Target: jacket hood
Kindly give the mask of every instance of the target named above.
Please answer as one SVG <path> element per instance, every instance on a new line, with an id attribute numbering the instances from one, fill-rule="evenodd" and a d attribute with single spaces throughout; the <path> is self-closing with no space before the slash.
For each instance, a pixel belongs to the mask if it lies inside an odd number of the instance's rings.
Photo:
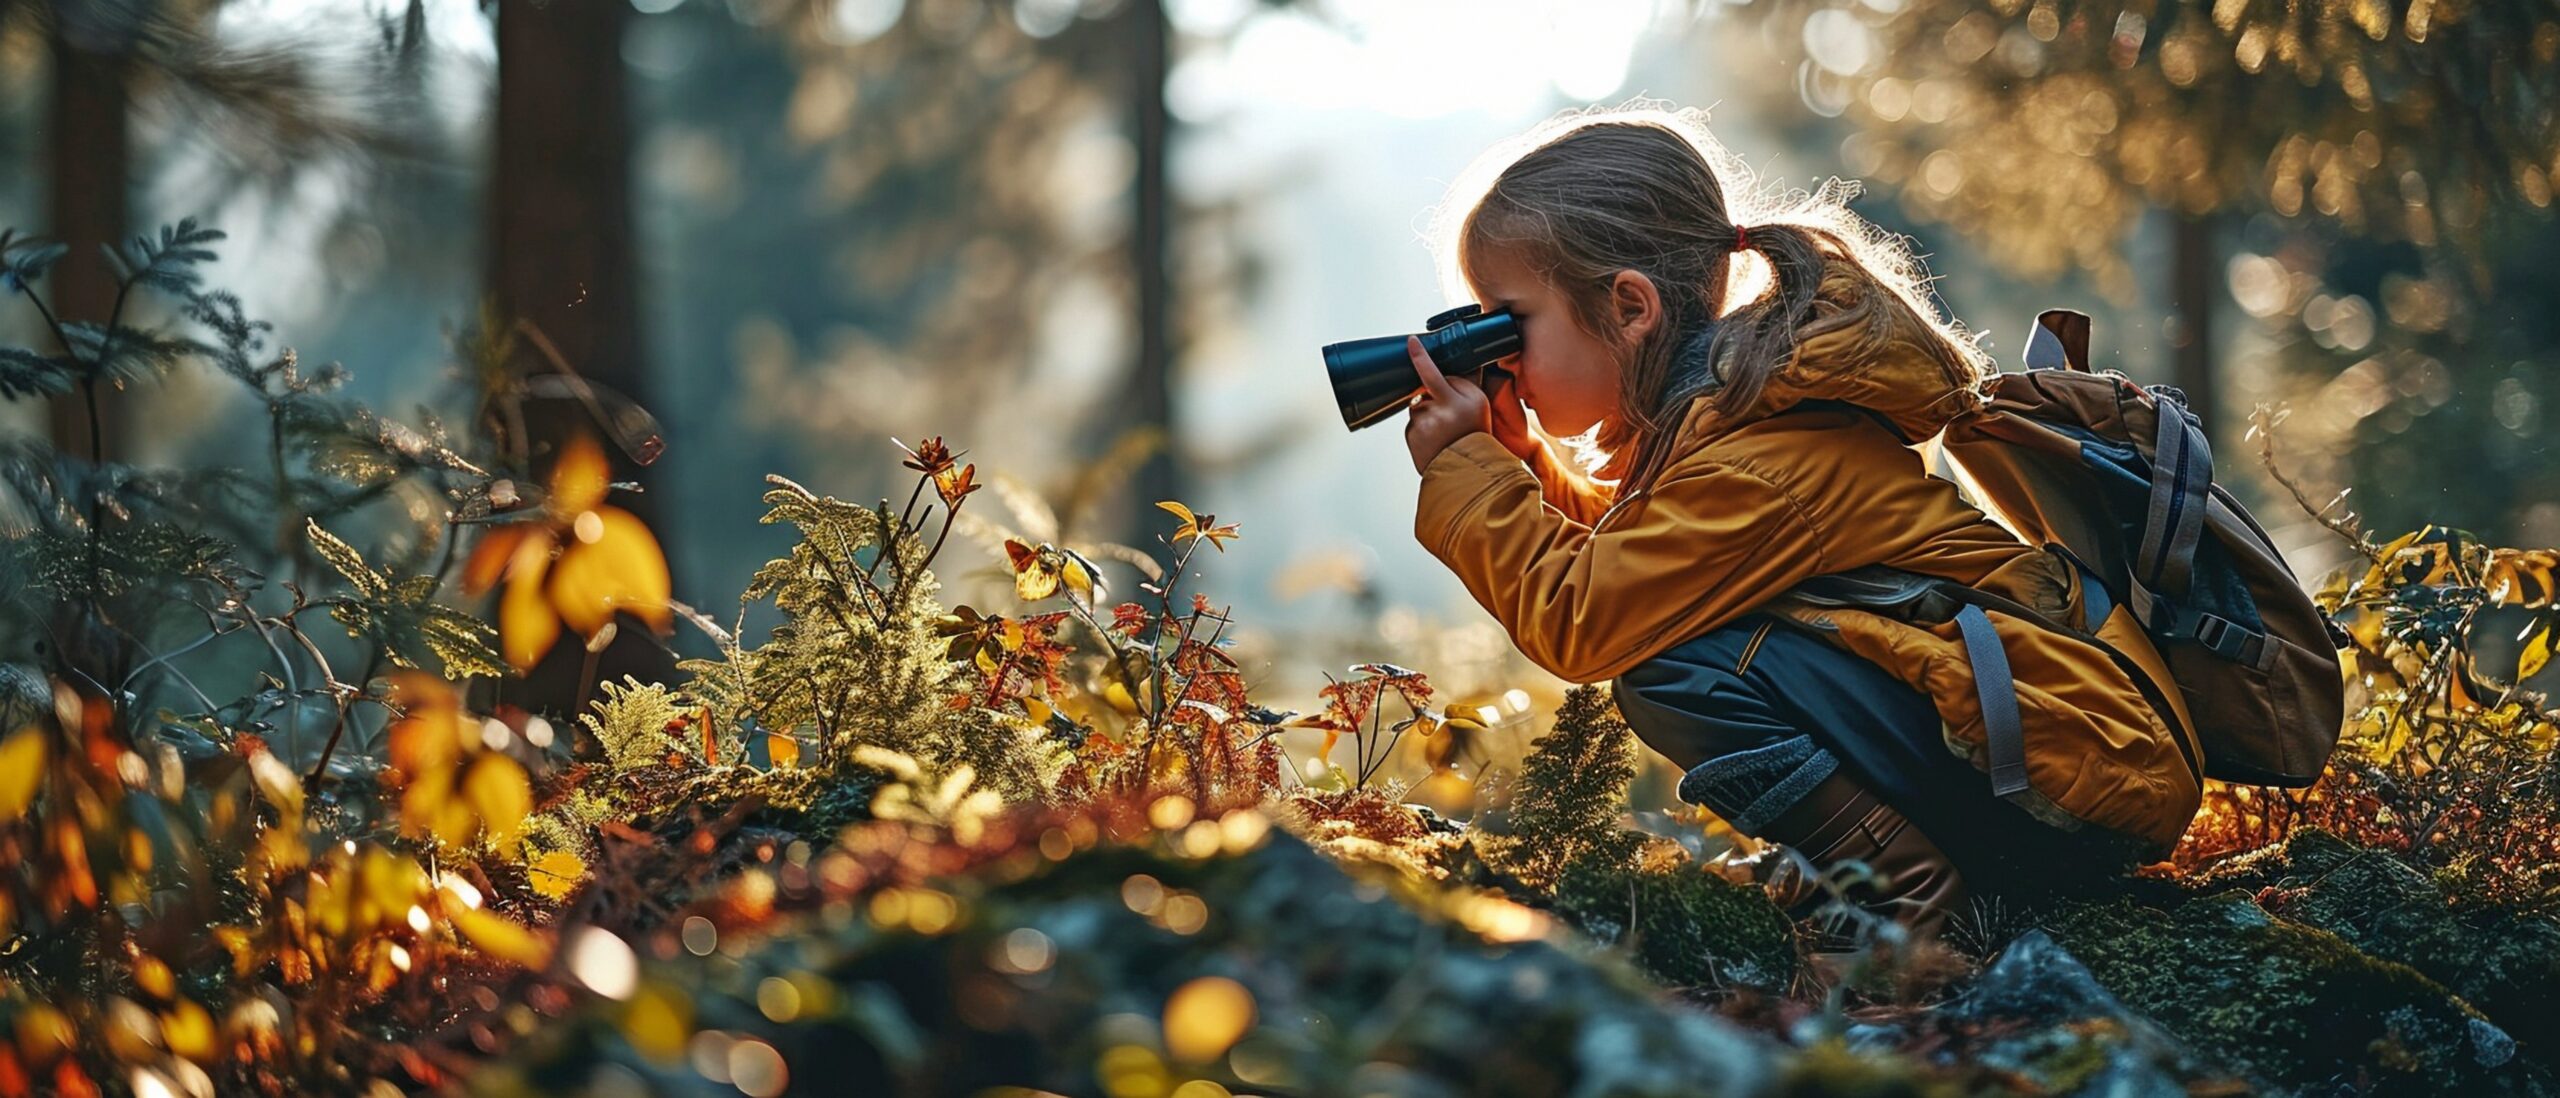
<path id="1" fill-rule="evenodd" d="M 1711 437 L 1809 401 L 1836 401 L 1866 409 L 1888 419 L 1909 443 L 1933 437 L 1952 420 L 1983 405 L 1982 370 L 1964 357 L 1946 354 L 1939 336 L 1919 316 L 1843 263 L 1835 262 L 1826 272 L 1817 293 L 1813 318 L 1799 329 L 1796 355 L 1776 370 L 1751 406 L 1729 414 L 1715 410 L 1712 390 L 1692 404 L 1681 430 L 1684 435 Z"/>

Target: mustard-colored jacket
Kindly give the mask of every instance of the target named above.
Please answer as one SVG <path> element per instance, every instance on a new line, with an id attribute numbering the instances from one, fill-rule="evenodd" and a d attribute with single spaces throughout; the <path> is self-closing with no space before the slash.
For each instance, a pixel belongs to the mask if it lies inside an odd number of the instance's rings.
<path id="1" fill-rule="evenodd" d="M 1668 465 L 1649 488 L 1620 499 L 1542 451 L 1535 471 L 1484 432 L 1458 438 L 1423 470 L 1415 535 L 1455 573 L 1533 662 L 1570 682 L 1600 682 L 1757 608 L 1802 579 L 1876 563 L 1954 580 L 2003 595 L 2060 621 L 2080 621 L 2079 585 L 2056 556 L 2026 544 L 1962 499 L 1900 436 L 1923 440 L 1979 401 L 1974 375 L 1922 350 L 1926 331 L 1899 310 L 1862 310 L 1863 321 L 1905 326 L 1879 332 L 1824 323 L 1862 290 L 1834 272 L 1794 360 L 1775 374 L 1762 398 L 1743 414 L 1718 414 L 1704 397 L 1688 410 Z M 2200 804 L 2199 779 L 2179 745 L 2197 746 L 2164 665 L 2127 610 L 2117 606 L 2097 633 L 2142 670 L 2177 711 L 2175 730 L 2162 720 L 2117 660 L 2096 646 L 1994 611 L 1991 616 L 2015 675 L 2031 791 L 2023 806 L 2060 824 L 2084 821 L 2141 838 L 2163 852 L 2182 834 Z M 1860 610 L 1780 609 L 1932 697 L 1943 720 L 1948 746 L 1986 768 L 1982 714 L 1957 627 L 1911 625 Z M 1794 408 L 1808 400 L 1844 401 L 1883 415 L 1895 428 L 1851 407 Z M 1850 366 L 1853 339 L 1877 343 L 1883 347 Z"/>

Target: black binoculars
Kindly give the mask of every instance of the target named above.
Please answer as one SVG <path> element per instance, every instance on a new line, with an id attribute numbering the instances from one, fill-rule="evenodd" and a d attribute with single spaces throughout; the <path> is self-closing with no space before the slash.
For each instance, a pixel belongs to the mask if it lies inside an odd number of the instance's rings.
<path id="1" fill-rule="evenodd" d="M 1326 345 L 1322 351 L 1335 398 L 1347 427 L 1355 431 L 1387 419 L 1425 388 L 1406 346 L 1406 334 L 1358 339 Z M 1468 304 L 1430 317 L 1420 338 L 1424 349 L 1445 376 L 1473 375 L 1520 351 L 1522 343 L 1518 321 L 1507 309 L 1486 314 L 1480 305 Z"/>

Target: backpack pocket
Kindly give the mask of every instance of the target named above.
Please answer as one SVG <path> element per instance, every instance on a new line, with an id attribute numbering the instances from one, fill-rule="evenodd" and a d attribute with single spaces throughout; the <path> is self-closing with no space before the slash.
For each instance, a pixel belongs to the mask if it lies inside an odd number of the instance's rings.
<path id="1" fill-rule="evenodd" d="M 2163 646 L 2173 675 L 2181 682 L 2211 682 L 2207 672 L 2238 676 L 2245 689 L 2181 690 L 2206 748 L 2206 774 L 2221 781 L 2298 788 L 2319 774 L 2334 745 L 2339 674 L 2336 653 L 2313 651 L 2272 632 L 2265 634 L 2265 648 L 2256 664 L 2234 665 L 2205 650 L 2175 644 Z"/>

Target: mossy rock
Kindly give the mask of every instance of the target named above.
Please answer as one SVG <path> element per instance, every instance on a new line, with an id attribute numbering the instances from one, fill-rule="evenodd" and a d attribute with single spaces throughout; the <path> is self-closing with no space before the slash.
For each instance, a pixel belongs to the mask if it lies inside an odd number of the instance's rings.
<path id="1" fill-rule="evenodd" d="M 2119 900 L 2077 908 L 2053 920 L 2048 931 L 2126 1004 L 2152 1017 L 2199 1051 L 2288 1093 L 2325 1093 L 2342 1086 L 2361 1092 L 2550 1094 L 2549 1075 L 2516 1054 L 2513 1040 L 2436 981 L 2406 965 L 2370 956 L 2332 932 L 2272 917 L 2243 893 L 2230 892 L 2194 900 L 2165 911 Z"/>
<path id="2" fill-rule="evenodd" d="M 1825 1040 L 1806 1047 L 1787 1064 L 1772 1094 L 1772 1098 L 1961 1098 L 1969 1093 L 2000 1093 L 1996 1090 L 1978 1090 L 1924 1069 L 1917 1061 L 1906 1057 L 1853 1049 L 1839 1040 Z"/>
<path id="3" fill-rule="evenodd" d="M 2243 876 L 2226 874 L 2224 880 L 2258 885 L 2262 902 L 2272 914 L 2333 933 L 2369 955 L 2408 965 L 2448 988 L 2522 1043 L 2520 1052 L 2549 1068 L 2560 1053 L 2560 923 L 2549 918 L 2496 909 L 2458 906 L 2425 874 L 2385 850 L 2355 845 L 2324 831 L 2306 831 L 2293 836 L 2278 855 L 2256 858 Z"/>
<path id="4" fill-rule="evenodd" d="M 1639 967 L 1658 980 L 1676 987 L 1783 989 L 1794 978 L 1798 959 L 1795 924 L 1759 889 L 1730 882 L 1685 859 L 1660 868 L 1639 869 L 1607 857 L 1587 856 L 1566 865 L 1547 904 L 1589 936 L 1606 944 L 1626 946 Z"/>
<path id="5" fill-rule="evenodd" d="M 1253 850 L 1193 860 L 1152 845 L 1087 848 L 1062 861 L 1020 859 L 1018 872 L 978 872 L 907 894 L 943 911 L 930 929 L 881 921 L 880 907 L 860 898 L 738 950 L 647 963 L 642 978 L 652 1013 L 599 1003 L 573 1013 L 473 1080 L 479 1094 L 737 1094 L 739 1088 L 698 1075 L 685 1059 L 695 1040 L 763 1042 L 789 1065 L 791 1092 L 972 1096 L 1010 1085 L 1062 1094 L 1165 1093 L 1186 1079 L 1209 1078 L 1236 1092 L 1313 1094 L 1670 1096 L 1765 1093 L 1789 1053 L 1778 1045 L 1671 1001 L 1624 963 L 1536 941 L 1500 942 L 1466 929 L 1465 910 L 1488 900 L 1457 893 L 1409 906 L 1279 831 Z M 1203 980 L 1234 982 L 1208 1001 L 1250 1006 L 1241 1039 L 1186 1060 L 1165 1019 L 1177 991 Z M 1171 1026 L 1195 1039 L 1233 1007 L 1218 1007 Z M 653 1034 L 672 1054 L 653 1060 L 635 1048 L 633 1034 Z M 793 988 L 786 1011 L 774 1009 L 775 979 Z"/>

